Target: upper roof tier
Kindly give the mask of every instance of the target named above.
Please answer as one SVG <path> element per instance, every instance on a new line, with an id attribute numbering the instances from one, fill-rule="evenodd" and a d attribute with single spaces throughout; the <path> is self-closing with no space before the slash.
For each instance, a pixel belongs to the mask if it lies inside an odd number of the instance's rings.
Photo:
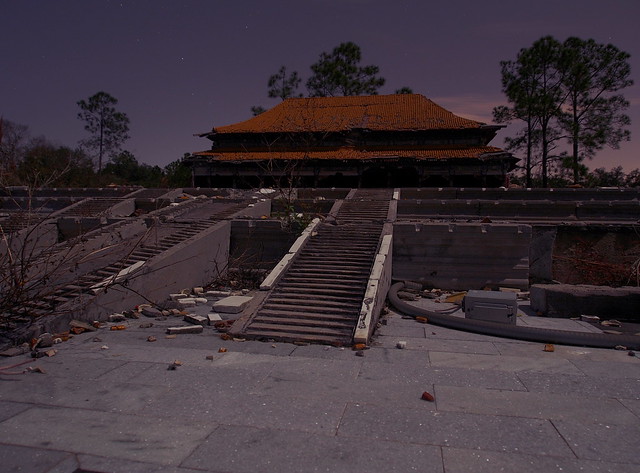
<path id="1" fill-rule="evenodd" d="M 301 132 L 338 132 L 356 129 L 366 129 L 374 131 L 406 131 L 460 129 L 501 128 L 457 116 L 423 96 L 418 94 L 397 94 L 389 95 L 353 96 L 302 98 L 290 98 L 261 114 L 243 122 L 215 128 L 210 132 L 201 135 L 236 133 L 278 133 Z"/>

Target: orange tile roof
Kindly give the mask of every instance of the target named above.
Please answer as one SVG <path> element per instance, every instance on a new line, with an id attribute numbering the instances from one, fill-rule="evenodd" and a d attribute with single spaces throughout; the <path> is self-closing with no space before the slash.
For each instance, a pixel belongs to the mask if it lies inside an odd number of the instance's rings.
<path id="1" fill-rule="evenodd" d="M 388 95 L 300 98 L 290 98 L 271 109 L 257 116 L 243 122 L 215 128 L 211 131 L 222 134 L 250 132 L 255 133 L 278 132 L 334 132 L 360 128 L 372 130 L 426 130 L 480 128 L 485 124 L 458 116 L 441 107 L 420 94 L 395 94 Z M 210 134 L 205 132 L 202 136 Z"/>
<path id="2" fill-rule="evenodd" d="M 434 149 L 416 149 L 386 150 L 382 149 L 370 150 L 358 149 L 351 147 L 343 147 L 323 150 L 301 151 L 275 151 L 271 150 L 244 152 L 240 151 L 205 151 L 193 154 L 197 156 L 207 157 L 214 161 L 253 161 L 274 159 L 281 160 L 300 160 L 304 159 L 323 160 L 331 159 L 340 160 L 349 160 L 413 158 L 421 159 L 479 158 L 484 155 L 494 153 L 505 153 L 500 148 L 485 146 L 483 147 L 457 147 Z"/>

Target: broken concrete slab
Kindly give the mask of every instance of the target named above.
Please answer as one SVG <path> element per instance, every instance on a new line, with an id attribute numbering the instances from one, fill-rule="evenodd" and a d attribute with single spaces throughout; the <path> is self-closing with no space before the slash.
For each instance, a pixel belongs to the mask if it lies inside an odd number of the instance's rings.
<path id="1" fill-rule="evenodd" d="M 168 327 L 165 332 L 170 335 L 185 334 L 198 334 L 203 332 L 204 327 L 201 325 L 194 325 L 190 326 Z"/>
<path id="2" fill-rule="evenodd" d="M 177 300 L 178 304 L 182 307 L 192 307 L 198 304 L 194 298 L 183 298 Z"/>
<path id="3" fill-rule="evenodd" d="M 253 298 L 249 296 L 229 296 L 218 301 L 213 304 L 213 309 L 218 312 L 236 314 L 241 312 L 245 309 L 247 305 Z"/>
<path id="4" fill-rule="evenodd" d="M 198 325 L 202 325 L 209 324 L 209 319 L 206 317 L 198 315 L 192 314 L 187 314 L 185 315 L 184 316 L 184 321 L 187 322 Z"/>
<path id="5" fill-rule="evenodd" d="M 603 318 L 638 318 L 640 310 L 640 287 L 622 287 L 616 288 L 603 286 L 583 285 L 551 284 L 540 284 L 531 286 L 530 297 L 532 309 L 545 316 L 562 318 L 579 317 L 583 315 L 599 316 Z"/>
<path id="6" fill-rule="evenodd" d="M 153 318 L 162 316 L 162 311 L 156 308 L 152 307 L 144 307 L 142 310 L 142 314 L 148 317 L 152 317 Z"/>

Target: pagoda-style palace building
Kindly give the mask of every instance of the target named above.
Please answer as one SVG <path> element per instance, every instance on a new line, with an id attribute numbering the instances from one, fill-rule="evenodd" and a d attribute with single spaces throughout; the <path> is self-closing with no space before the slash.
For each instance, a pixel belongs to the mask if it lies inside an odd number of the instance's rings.
<path id="1" fill-rule="evenodd" d="M 485 124 L 455 115 L 420 94 L 399 94 L 393 95 L 356 96 L 287 99 L 273 108 L 246 121 L 216 128 L 200 135 L 212 141 L 211 150 L 194 153 L 187 161 L 192 166 L 194 185 L 204 187 L 229 187 L 244 188 L 277 186 L 316 187 L 493 187 L 504 185 L 507 173 L 513 169 L 517 160 L 512 154 L 488 145 L 502 126 Z"/>

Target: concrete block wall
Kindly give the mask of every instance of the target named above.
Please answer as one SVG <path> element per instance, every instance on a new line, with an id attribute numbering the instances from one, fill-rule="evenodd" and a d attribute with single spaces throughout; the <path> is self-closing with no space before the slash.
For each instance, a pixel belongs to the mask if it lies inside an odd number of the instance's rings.
<path id="1" fill-rule="evenodd" d="M 248 265 L 256 269 L 270 269 L 286 254 L 293 243 L 298 238 L 298 233 L 283 227 L 279 220 L 235 220 L 231 222 L 230 241 L 230 252 L 231 266 Z"/>
<path id="2" fill-rule="evenodd" d="M 582 189 L 565 188 L 559 189 L 544 189 L 540 188 L 526 189 L 482 188 L 402 188 L 399 199 L 467 199 L 490 200 L 542 200 L 565 201 L 605 201 L 640 200 L 640 188 L 616 188 Z"/>
<path id="3" fill-rule="evenodd" d="M 487 287 L 494 288 L 504 286 L 525 289 L 529 284 L 529 255 L 532 233 L 531 226 L 512 224 L 471 224 L 409 223 L 394 223 L 393 256 L 393 278 L 397 280 L 409 280 L 419 282 L 426 286 L 457 290 L 480 289 Z"/>

